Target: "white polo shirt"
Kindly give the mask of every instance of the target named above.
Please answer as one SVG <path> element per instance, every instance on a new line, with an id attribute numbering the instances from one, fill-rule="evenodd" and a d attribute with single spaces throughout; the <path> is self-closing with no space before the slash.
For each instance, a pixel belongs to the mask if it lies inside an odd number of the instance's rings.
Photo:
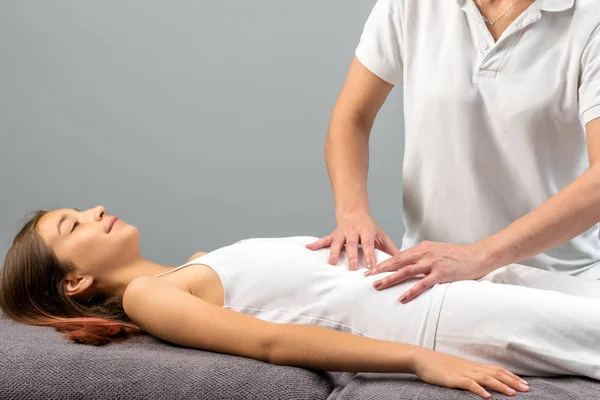
<path id="1" fill-rule="evenodd" d="M 405 152 L 403 174 L 403 212 L 406 229 L 402 249 L 408 248 L 424 240 L 464 244 L 476 242 L 497 232 L 543 203 L 578 177 L 588 168 L 584 124 L 600 116 L 600 0 L 538 0 L 516 19 L 496 43 L 491 36 L 473 0 L 378 0 L 366 24 L 355 54 L 359 61 L 380 78 L 395 85 L 404 84 Z M 536 267 L 575 274 L 600 264 L 599 225 L 595 226 L 568 242 L 521 263 Z"/>

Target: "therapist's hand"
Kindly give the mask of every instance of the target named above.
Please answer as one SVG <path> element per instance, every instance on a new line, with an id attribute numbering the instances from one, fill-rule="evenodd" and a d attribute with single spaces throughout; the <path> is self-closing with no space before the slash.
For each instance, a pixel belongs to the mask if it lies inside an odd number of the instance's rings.
<path id="1" fill-rule="evenodd" d="M 390 258 L 377 265 L 367 272 L 366 276 L 372 276 L 381 272 L 398 271 L 380 280 L 373 282 L 374 288 L 378 290 L 385 289 L 422 274 L 426 276 L 400 297 L 399 301 L 403 303 L 409 302 L 436 284 L 464 280 L 479 279 L 495 269 L 486 262 L 485 248 L 479 243 L 468 245 L 457 245 L 449 243 L 445 243 L 424 241 L 417 245 L 406 250 L 396 253 Z"/>
<path id="2" fill-rule="evenodd" d="M 338 261 L 342 248 L 345 246 L 348 257 L 349 270 L 357 270 L 359 265 L 358 246 L 360 242 L 363 251 L 365 264 L 369 268 L 377 264 L 374 249 L 378 249 L 392 255 L 399 251 L 388 236 L 378 225 L 369 214 L 363 213 L 356 213 L 350 214 L 341 219 L 336 229 L 331 234 L 305 246 L 311 250 L 315 250 L 330 247 L 330 251 L 329 264 L 336 265 Z"/>

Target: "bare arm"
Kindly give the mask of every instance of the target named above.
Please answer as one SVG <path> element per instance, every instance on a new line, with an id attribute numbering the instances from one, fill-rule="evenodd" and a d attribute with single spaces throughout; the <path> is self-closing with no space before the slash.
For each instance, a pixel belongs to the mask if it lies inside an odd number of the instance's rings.
<path id="1" fill-rule="evenodd" d="M 141 277 L 134 280 L 125 291 L 123 305 L 126 312 L 134 322 L 149 333 L 164 340 L 183 346 L 246 357 L 274 364 L 295 366 L 332 371 L 365 372 L 407 372 L 416 373 L 425 381 L 443 386 L 464 388 L 482 395 L 484 391 L 475 380 L 509 394 L 508 384 L 513 387 L 519 384 L 515 376 L 502 369 L 469 362 L 419 347 L 395 342 L 370 339 L 319 327 L 290 324 L 277 324 L 213 305 L 178 288 L 151 277 Z M 462 374 L 466 368 L 473 374 L 473 378 L 466 379 Z M 453 380 L 453 375 L 458 373 L 460 377 Z M 433 371 L 437 368 L 442 368 L 443 372 Z"/>
<path id="2" fill-rule="evenodd" d="M 369 137 L 376 116 L 385 101 L 393 86 L 372 73 L 354 57 L 350 66 L 346 80 L 332 113 L 326 143 L 326 161 L 333 191 L 336 213 L 336 218 L 339 224 L 346 214 L 355 212 L 369 214 L 369 208 L 367 190 L 367 181 L 369 162 Z"/>
<path id="3" fill-rule="evenodd" d="M 281 365 L 289 365 L 334 371 L 413 372 L 413 355 L 421 348 L 400 343 L 374 340 L 323 328 L 292 324 L 276 324 L 211 304 L 176 287 L 152 278 L 142 277 L 133 281 L 125 291 L 123 304 L 126 312 L 134 322 L 151 334 L 169 342 L 185 346 L 246 357 Z"/>
<path id="4" fill-rule="evenodd" d="M 521 261 L 559 245 L 582 233 L 600 221 L 600 118 L 589 122 L 586 126 L 586 139 L 588 156 L 590 168 L 572 182 L 534 210 L 513 222 L 509 226 L 497 233 L 481 241 L 486 251 L 483 256 L 486 260 L 482 264 L 486 267 L 484 274 L 505 265 Z"/>
<path id="5" fill-rule="evenodd" d="M 367 267 L 377 265 L 374 249 L 377 248 L 391 255 L 398 251 L 391 239 L 375 222 L 370 214 L 367 189 L 367 183 L 369 163 L 369 138 L 375 118 L 394 85 L 381 79 L 366 68 L 355 56 L 352 61 L 342 90 L 333 110 L 326 142 L 326 161 L 334 197 L 337 227 L 331 234 L 307 246 L 311 251 L 326 247 L 331 247 L 329 262 L 334 265 L 338 262 L 341 250 L 344 246 L 348 254 L 348 263 L 351 270 L 358 269 L 358 243 L 362 245 Z"/>

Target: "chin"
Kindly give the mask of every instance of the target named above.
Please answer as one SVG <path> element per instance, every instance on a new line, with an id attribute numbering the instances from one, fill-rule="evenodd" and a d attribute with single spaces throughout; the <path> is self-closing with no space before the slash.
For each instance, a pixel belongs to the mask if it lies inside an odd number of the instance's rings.
<path id="1" fill-rule="evenodd" d="M 139 254 L 140 244 L 140 236 L 139 231 L 135 226 L 128 225 L 120 228 L 123 229 L 119 233 L 119 246 L 118 253 L 120 253 L 128 256 L 135 255 L 135 253 Z"/>
<path id="2" fill-rule="evenodd" d="M 114 229 L 120 229 L 120 230 L 119 234 L 124 238 L 126 238 L 123 240 L 131 240 L 131 238 L 136 238 L 139 240 L 140 233 L 138 228 L 132 225 L 125 223 L 123 224 L 124 225 Z"/>

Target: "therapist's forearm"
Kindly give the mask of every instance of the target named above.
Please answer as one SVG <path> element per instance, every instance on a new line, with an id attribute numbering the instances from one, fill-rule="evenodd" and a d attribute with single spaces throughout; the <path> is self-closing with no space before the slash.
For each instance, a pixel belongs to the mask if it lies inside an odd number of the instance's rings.
<path id="1" fill-rule="evenodd" d="M 486 264 L 492 269 L 529 258 L 561 244 L 573 238 L 590 228 L 600 220 L 600 163 L 591 167 L 574 181 L 537 208 L 517 220 L 501 231 L 481 241 L 485 250 Z"/>
<path id="2" fill-rule="evenodd" d="M 326 163 L 333 192 L 337 223 L 341 223 L 347 215 L 358 213 L 370 214 L 367 189 L 367 184 L 369 161 L 369 136 L 372 124 L 342 113 L 333 114 L 326 141 Z"/>

